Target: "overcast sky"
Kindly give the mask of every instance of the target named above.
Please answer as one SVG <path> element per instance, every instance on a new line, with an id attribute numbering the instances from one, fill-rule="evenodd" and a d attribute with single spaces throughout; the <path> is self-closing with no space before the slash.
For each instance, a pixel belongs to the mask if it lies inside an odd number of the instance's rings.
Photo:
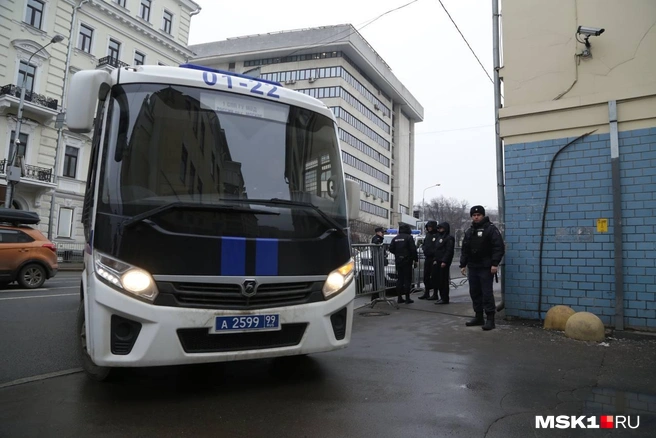
<path id="1" fill-rule="evenodd" d="M 468 201 L 470 205 L 481 204 L 488 208 L 497 208 L 493 86 L 449 19 L 437 0 L 420 0 L 404 8 L 390 13 L 360 30 L 361 34 L 386 62 L 396 76 L 424 107 L 424 121 L 416 125 L 415 184 L 414 203 L 421 202 L 424 189 L 439 182 L 441 186 L 426 190 L 426 200 L 441 196 Z M 300 2 L 296 0 L 251 0 L 236 7 L 237 3 L 212 0 L 195 0 L 203 9 L 192 20 L 189 44 L 198 44 L 239 36 L 330 25 L 350 23 L 359 29 L 374 18 L 412 0 L 333 0 L 329 2 Z M 492 77 L 492 21 L 490 0 L 441 0 Z"/>

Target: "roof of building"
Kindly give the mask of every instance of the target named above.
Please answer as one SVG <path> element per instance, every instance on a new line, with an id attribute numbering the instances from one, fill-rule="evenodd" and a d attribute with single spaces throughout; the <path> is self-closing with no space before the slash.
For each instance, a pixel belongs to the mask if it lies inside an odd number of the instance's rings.
<path id="1" fill-rule="evenodd" d="M 340 51 L 346 54 L 379 88 L 393 99 L 397 105 L 403 105 L 402 111 L 414 121 L 423 121 L 424 109 L 417 100 L 393 73 L 390 67 L 351 24 L 338 25 L 244 36 L 213 42 L 188 46 L 196 54 L 192 62 L 204 64 L 214 61 L 243 61 L 266 57 L 287 56 L 314 53 L 318 50 Z"/>

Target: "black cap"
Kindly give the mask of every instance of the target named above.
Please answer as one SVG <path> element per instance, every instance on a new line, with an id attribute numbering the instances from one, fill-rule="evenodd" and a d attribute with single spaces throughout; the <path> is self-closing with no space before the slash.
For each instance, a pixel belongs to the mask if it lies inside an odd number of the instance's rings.
<path id="1" fill-rule="evenodd" d="M 375 232 L 383 232 L 386 230 L 382 227 L 377 227 L 376 229 L 375 227 Z"/>
<path id="2" fill-rule="evenodd" d="M 485 211 L 484 207 L 480 205 L 475 205 L 477 206 L 473 206 L 470 211 L 470 217 L 473 216 L 474 213 L 479 213 L 484 216 L 485 216 Z"/>

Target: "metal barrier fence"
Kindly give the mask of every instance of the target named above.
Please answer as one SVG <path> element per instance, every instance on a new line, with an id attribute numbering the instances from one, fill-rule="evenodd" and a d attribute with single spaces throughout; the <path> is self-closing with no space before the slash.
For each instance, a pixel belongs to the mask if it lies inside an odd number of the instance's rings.
<path id="1" fill-rule="evenodd" d="M 58 263 L 83 263 L 84 259 L 84 251 L 85 245 L 84 243 L 70 242 L 55 242 L 57 250 Z"/>
<path id="2" fill-rule="evenodd" d="M 395 290 L 397 279 L 396 268 L 393 255 L 388 250 L 388 245 L 362 244 L 352 244 L 352 254 L 355 264 L 356 296 L 360 296 L 378 294 L 378 299 L 372 300 L 372 306 L 377 302 L 385 301 L 396 307 L 396 301 L 386 297 L 386 292 Z M 453 261 L 450 270 L 450 287 L 455 289 L 465 284 L 468 280 L 462 276 L 459 268 L 460 248 L 456 248 Z M 418 266 L 413 270 L 412 285 L 412 292 L 423 291 L 424 286 L 423 282 L 425 258 L 420 252 Z"/>

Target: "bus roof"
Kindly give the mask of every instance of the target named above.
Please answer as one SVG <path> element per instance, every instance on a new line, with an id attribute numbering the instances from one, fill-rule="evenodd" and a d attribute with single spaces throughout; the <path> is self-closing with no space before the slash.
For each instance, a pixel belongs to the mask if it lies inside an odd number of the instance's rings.
<path id="1" fill-rule="evenodd" d="M 335 121 L 334 113 L 321 101 L 305 94 L 283 87 L 278 83 L 235 73 L 192 64 L 184 64 L 178 67 L 147 65 L 134 66 L 119 68 L 112 71 L 111 75 L 113 84 L 142 83 L 149 83 L 172 84 L 229 92 L 288 104 L 308 109 L 322 114 Z"/>

